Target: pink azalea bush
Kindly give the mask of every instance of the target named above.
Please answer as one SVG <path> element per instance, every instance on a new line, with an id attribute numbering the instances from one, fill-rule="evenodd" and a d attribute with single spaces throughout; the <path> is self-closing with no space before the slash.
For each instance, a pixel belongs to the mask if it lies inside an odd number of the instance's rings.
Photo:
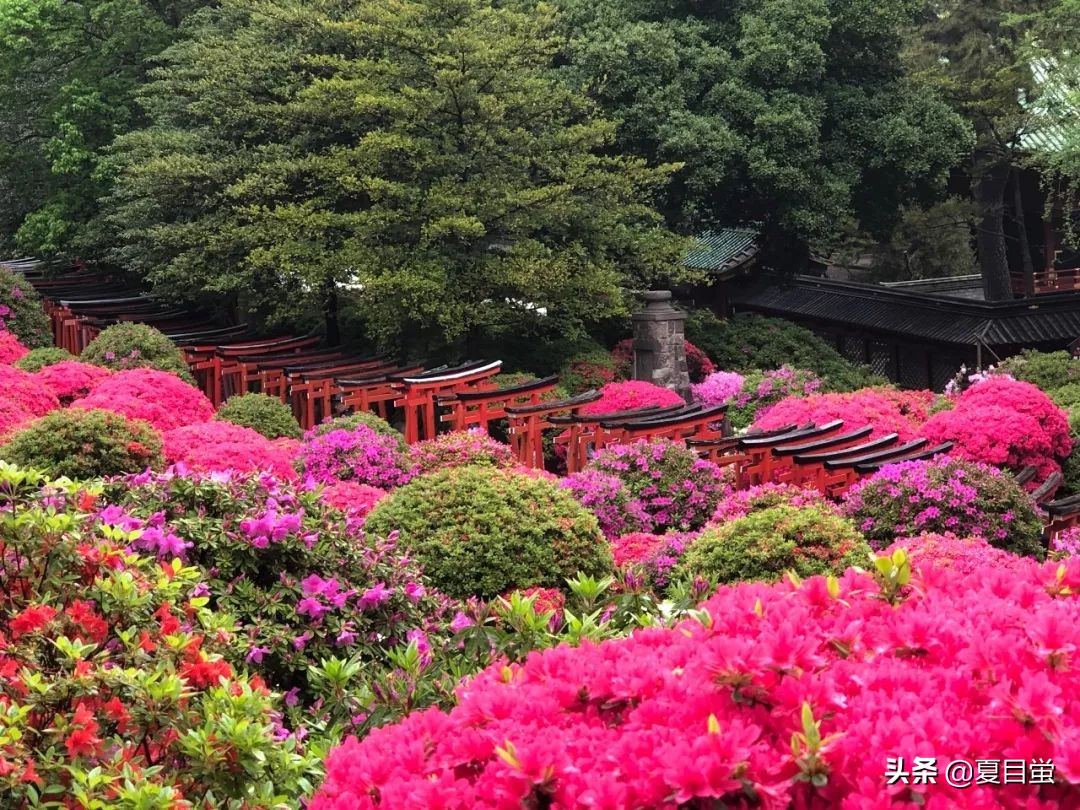
<path id="1" fill-rule="evenodd" d="M 727 403 L 739 394 L 743 387 L 745 377 L 737 372 L 717 371 L 707 376 L 702 382 L 690 385 L 693 400 L 706 408 L 718 406 Z"/>
<path id="2" fill-rule="evenodd" d="M 896 432 L 902 442 L 914 437 L 926 416 L 926 411 L 933 400 L 932 392 L 904 392 L 888 389 L 870 388 L 848 393 L 834 393 L 816 394 L 806 397 L 789 397 L 775 404 L 755 419 L 754 426 L 763 430 L 778 428 L 790 424 L 802 424 L 810 422 L 821 424 L 838 419 L 843 420 L 845 429 L 856 429 L 869 425 L 873 425 L 872 438 Z"/>
<path id="3" fill-rule="evenodd" d="M 8 435 L 13 430 L 59 407 L 59 402 L 52 392 L 34 375 L 13 366 L 0 365 L 0 436 Z"/>
<path id="4" fill-rule="evenodd" d="M 449 467 L 480 463 L 506 469 L 516 466 L 516 461 L 509 446 L 492 438 L 481 429 L 473 429 L 466 431 L 453 431 L 418 443 L 409 448 L 409 459 L 413 466 L 415 474 L 422 474 Z"/>
<path id="5" fill-rule="evenodd" d="M 164 449 L 167 463 L 178 465 L 193 472 L 220 472 L 229 471 L 244 472 L 267 471 L 283 481 L 294 481 L 297 476 L 292 464 L 292 456 L 284 449 L 252 429 L 226 422 L 206 422 L 174 429 L 163 433 Z"/>
<path id="6" fill-rule="evenodd" d="M 304 474 L 320 484 L 348 480 L 387 490 L 407 483 L 413 475 L 395 437 L 379 433 L 364 423 L 350 429 L 336 429 L 320 434 L 315 429 L 306 434 L 297 460 Z"/>
<path id="7" fill-rule="evenodd" d="M 104 378 L 92 387 L 88 396 L 77 401 L 73 406 L 77 408 L 110 410 L 133 419 L 141 419 L 163 432 L 208 421 L 215 415 L 213 405 L 201 391 L 171 373 L 148 368 L 122 370 Z"/>
<path id="8" fill-rule="evenodd" d="M 615 565 L 619 567 L 630 565 L 644 565 L 652 560 L 665 543 L 665 536 L 641 532 L 632 532 L 615 538 L 612 542 L 612 551 Z"/>
<path id="9" fill-rule="evenodd" d="M 844 499 L 843 511 L 851 517 L 873 547 L 884 548 L 899 538 L 931 532 L 980 537 L 996 546 L 1019 554 L 1041 557 L 1046 553 L 1041 540 L 1041 524 L 1031 500 L 1010 475 L 992 467 L 944 456 L 928 460 L 899 462 L 887 465 L 849 490 Z"/>
<path id="10" fill-rule="evenodd" d="M 76 400 L 86 397 L 94 386 L 114 373 L 109 369 L 72 360 L 68 360 L 43 367 L 33 375 L 54 394 L 63 405 L 68 405 Z"/>
<path id="11" fill-rule="evenodd" d="M 645 531 L 652 526 L 653 520 L 641 502 L 636 499 L 616 475 L 593 469 L 587 469 L 561 479 L 558 486 L 570 491 L 574 498 L 597 517 L 601 530 L 609 540 L 630 532 Z"/>
<path id="12" fill-rule="evenodd" d="M 964 459 L 1002 466 L 1017 470 L 1030 465 L 1037 469 L 1037 476 L 1030 486 L 1034 486 L 1062 468 L 1059 463 L 1070 454 L 1072 447 L 1067 414 L 1055 405 L 1049 397 L 1034 385 L 1004 377 L 992 377 L 970 387 L 959 396 L 954 409 L 937 413 L 922 427 L 920 434 L 933 443 L 948 441 L 955 442 L 951 454 Z"/>
<path id="13" fill-rule="evenodd" d="M 797 506 L 813 506 L 821 509 L 834 510 L 832 504 L 815 489 L 806 489 L 789 484 L 769 482 L 742 490 L 732 490 L 725 493 L 711 519 L 711 523 L 723 523 L 743 517 L 754 512 L 780 505 Z"/>
<path id="14" fill-rule="evenodd" d="M 337 481 L 323 488 L 321 492 L 321 498 L 322 502 L 345 513 L 350 517 L 362 520 L 386 493 L 385 490 L 352 481 Z"/>
<path id="15" fill-rule="evenodd" d="M 1053 536 L 1050 543 L 1050 550 L 1056 556 L 1073 556 L 1080 555 L 1080 527 L 1074 526 L 1058 533 Z"/>
<path id="16" fill-rule="evenodd" d="M 629 444 L 614 445 L 604 449 L 589 463 L 587 469 L 606 473 L 620 479 L 651 519 L 655 530 L 692 530 L 700 527 L 709 519 L 726 488 L 724 472 L 713 462 L 700 458 L 691 450 L 679 444 L 664 440 L 640 440 Z"/>
<path id="17" fill-rule="evenodd" d="M 1061 564 L 1026 561 L 1014 573 L 988 568 L 974 578 L 931 564 L 915 564 L 908 588 L 898 594 L 883 590 L 869 575 L 850 570 L 843 577 L 725 587 L 702 606 L 708 620 L 687 620 L 674 629 L 646 629 L 620 640 L 557 647 L 531 656 L 523 664 L 495 665 L 460 690 L 453 709 L 420 711 L 359 741 L 351 737 L 328 756 L 326 777 L 310 810 L 357 810 L 404 807 L 475 808 L 615 808 L 738 807 L 875 810 L 885 807 L 1068 808 L 1080 805 L 1080 670 L 1068 664 L 1080 644 L 1080 559 Z M 887 783 L 888 758 L 904 757 L 907 771 L 915 756 L 935 758 L 941 772 L 952 759 L 1054 761 L 1056 780 L 953 788 L 942 777 L 928 784 Z"/>
<path id="18" fill-rule="evenodd" d="M 944 534 L 929 532 L 917 536 L 900 538 L 883 553 L 890 555 L 899 549 L 905 550 L 910 557 L 913 565 L 931 565 L 950 569 L 963 576 L 975 577 L 990 569 L 1020 572 L 1026 564 L 1023 557 L 995 547 L 981 537 L 962 537 L 949 533 Z"/>
<path id="19" fill-rule="evenodd" d="M 0 330 L 0 364 L 11 365 L 29 353 L 29 349 L 24 345 L 21 342 L 15 334 L 6 330 Z"/>
<path id="20" fill-rule="evenodd" d="M 686 404 L 680 395 L 671 390 L 643 381 L 633 380 L 606 384 L 600 390 L 602 398 L 581 408 L 581 413 L 588 415 L 610 413 L 641 408 L 649 406 L 665 407 Z"/>

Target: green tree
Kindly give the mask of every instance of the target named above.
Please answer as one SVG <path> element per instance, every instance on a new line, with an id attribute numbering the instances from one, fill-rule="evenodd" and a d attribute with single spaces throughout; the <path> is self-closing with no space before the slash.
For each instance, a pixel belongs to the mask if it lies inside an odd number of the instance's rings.
<path id="1" fill-rule="evenodd" d="M 746 0 L 712 4 L 676 0 L 561 0 L 566 16 L 568 69 L 621 125 L 615 147 L 629 153 L 683 164 L 663 202 L 669 222 L 687 231 L 715 225 L 760 224 L 766 235 L 766 260 L 783 269 L 798 269 L 809 258 L 808 244 L 856 224 L 882 238 L 888 234 L 902 202 L 932 202 L 967 143 L 966 124 L 931 93 L 908 80 L 901 59 L 902 31 L 918 6 L 913 0 Z"/>
<path id="2" fill-rule="evenodd" d="M 558 44 L 550 10 L 514 10 L 486 0 L 315 0 L 225 0 L 193 18 L 188 37 L 164 54 L 164 65 L 142 97 L 153 126 L 118 139 L 114 151 L 115 189 L 108 201 L 120 261 L 141 273 L 163 294 L 224 296 L 276 320 L 294 319 L 316 306 L 333 312 L 337 296 L 354 297 L 372 334 L 388 345 L 417 332 L 453 341 L 474 332 L 508 329 L 523 313 L 543 308 L 569 332 L 596 318 L 626 312 L 629 289 L 674 266 L 683 242 L 662 227 L 651 200 L 674 168 L 607 153 L 615 129 L 580 92 L 560 81 L 551 68 Z"/>
<path id="3" fill-rule="evenodd" d="M 108 178 L 98 171 L 102 151 L 118 135 L 143 123 L 131 94 L 143 83 L 152 58 L 175 39 L 182 18 L 206 0 L 83 0 L 0 0 L 0 242 L 39 254 L 86 252 L 97 240 L 95 230 L 98 213 L 97 200 L 108 190 Z"/>

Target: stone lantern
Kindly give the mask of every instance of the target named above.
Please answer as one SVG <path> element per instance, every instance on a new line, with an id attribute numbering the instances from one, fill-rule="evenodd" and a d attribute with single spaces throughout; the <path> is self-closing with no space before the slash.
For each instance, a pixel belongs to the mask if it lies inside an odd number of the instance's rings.
<path id="1" fill-rule="evenodd" d="M 633 315 L 633 345 L 634 353 L 633 378 L 674 390 L 689 402 L 690 384 L 684 345 L 686 313 L 672 305 L 672 292 L 664 290 L 644 292 L 645 309 Z"/>

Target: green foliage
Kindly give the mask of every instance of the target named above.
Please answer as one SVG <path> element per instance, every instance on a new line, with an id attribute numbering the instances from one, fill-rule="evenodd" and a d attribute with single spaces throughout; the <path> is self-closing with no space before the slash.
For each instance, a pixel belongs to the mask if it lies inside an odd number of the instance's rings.
<path id="1" fill-rule="evenodd" d="M 928 207 L 910 207 L 903 210 L 898 224 L 884 248 L 878 255 L 874 275 L 882 280 L 895 281 L 949 277 L 978 273 L 978 268 L 971 246 L 972 235 L 975 225 L 976 206 L 968 199 L 951 197 L 942 202 Z"/>
<path id="2" fill-rule="evenodd" d="M 841 573 L 852 565 L 865 565 L 870 555 L 870 548 L 852 522 L 831 512 L 813 507 L 775 506 L 706 530 L 687 549 L 676 570 L 676 578 L 684 580 L 700 576 L 721 583 L 744 581 L 775 581 L 787 571 L 792 571 L 801 577 Z"/>
<path id="3" fill-rule="evenodd" d="M 13 464 L 41 470 L 55 477 L 63 476 L 77 480 L 139 472 L 148 468 L 161 469 L 164 465 L 161 437 L 150 425 L 139 420 L 130 420 L 108 410 L 61 409 L 48 414 L 14 434 L 10 440 L 0 448 L 0 458 Z"/>
<path id="4" fill-rule="evenodd" d="M 330 0 L 227 0 L 197 15 L 189 39 L 166 52 L 164 66 L 142 96 L 154 126 L 117 140 L 114 151 L 117 186 L 109 202 L 119 260 L 150 280 L 163 295 L 242 298 L 243 305 L 282 321 L 324 306 L 334 294 L 352 301 L 373 336 L 388 345 L 422 332 L 451 343 L 476 331 L 506 333 L 542 307 L 552 328 L 579 331 L 581 324 L 628 311 L 628 288 L 675 266 L 683 242 L 660 228 L 651 198 L 675 168 L 618 156 L 610 149 L 614 128 L 577 89 L 560 81 L 551 70 L 559 43 L 550 7 L 525 8 L 479 0 L 374 0 L 345 4 Z"/>
<path id="5" fill-rule="evenodd" d="M 1080 364 L 1068 351 L 1042 352 L 1035 350 L 1025 350 L 1019 354 L 1002 361 L 997 367 L 998 371 L 1009 375 L 1017 379 L 1031 383 L 1047 392 L 1080 382 Z"/>
<path id="6" fill-rule="evenodd" d="M 611 352 L 600 345 L 595 343 L 585 346 L 566 362 L 559 371 L 560 384 L 573 396 L 592 389 L 598 390 L 608 383 L 616 381 L 617 377 L 618 362 Z"/>
<path id="7" fill-rule="evenodd" d="M 1080 381 L 1046 391 L 1047 394 L 1056 405 L 1070 412 L 1070 427 L 1072 427 L 1072 412 L 1075 406 L 1080 405 Z"/>
<path id="8" fill-rule="evenodd" d="M 105 329 L 89 344 L 80 357 L 80 361 L 116 370 L 139 368 L 150 368 L 173 373 L 190 384 L 194 384 L 194 380 L 181 352 L 171 340 L 158 330 L 145 324 L 131 323 L 119 323 Z"/>
<path id="9" fill-rule="evenodd" d="M 561 586 L 564 578 L 580 572 L 600 576 L 611 570 L 612 558 L 595 517 L 551 481 L 481 466 L 455 468 L 419 477 L 385 497 L 366 518 L 365 529 L 378 535 L 400 530 L 400 541 L 415 553 L 436 586 L 455 597 L 493 597 L 513 588 L 536 586 Z"/>
<path id="10" fill-rule="evenodd" d="M 721 370 L 748 372 L 775 369 L 785 365 L 814 372 L 821 378 L 823 391 L 852 391 L 871 386 L 888 384 L 866 367 L 847 360 L 839 352 L 809 330 L 784 320 L 757 315 L 742 315 L 722 321 L 709 310 L 694 310 L 689 313 L 686 325 L 687 339 L 704 350 Z"/>
<path id="11" fill-rule="evenodd" d="M 300 439 L 302 432 L 290 408 L 277 398 L 260 393 L 250 393 L 229 398 L 216 413 L 215 419 L 250 428 L 270 439 L 285 438 Z"/>
<path id="12" fill-rule="evenodd" d="M 28 372 L 37 372 L 46 366 L 66 361 L 77 360 L 75 356 L 66 350 L 58 347 L 48 346 L 33 349 L 14 364 L 18 367 Z"/>
<path id="13" fill-rule="evenodd" d="M 40 298 L 34 288 L 22 275 L 0 266 L 0 324 L 17 337 L 22 344 L 31 349 L 50 346 L 52 342 L 51 324 L 42 307 Z"/>
<path id="14" fill-rule="evenodd" d="M 357 411 L 352 413 L 326 420 L 313 428 L 313 435 L 318 436 L 324 435 L 335 430 L 351 430 L 360 425 L 365 425 L 379 434 L 394 437 L 401 450 L 406 450 L 404 436 L 388 422 L 373 412 L 365 411 Z"/>

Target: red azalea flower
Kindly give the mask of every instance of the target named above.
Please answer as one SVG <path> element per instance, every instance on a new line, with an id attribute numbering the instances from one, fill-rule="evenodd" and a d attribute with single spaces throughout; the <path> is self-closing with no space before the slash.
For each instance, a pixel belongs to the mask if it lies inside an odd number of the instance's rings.
<path id="1" fill-rule="evenodd" d="M 98 737 L 99 726 L 89 706 L 84 702 L 80 702 L 76 709 L 72 722 L 73 728 L 64 741 L 70 758 L 74 759 L 80 756 L 95 754 L 103 741 Z"/>
<path id="2" fill-rule="evenodd" d="M 12 639 L 16 639 L 26 634 L 40 630 L 54 618 L 57 611 L 53 608 L 45 605 L 27 607 L 12 620 L 10 626 Z"/>

